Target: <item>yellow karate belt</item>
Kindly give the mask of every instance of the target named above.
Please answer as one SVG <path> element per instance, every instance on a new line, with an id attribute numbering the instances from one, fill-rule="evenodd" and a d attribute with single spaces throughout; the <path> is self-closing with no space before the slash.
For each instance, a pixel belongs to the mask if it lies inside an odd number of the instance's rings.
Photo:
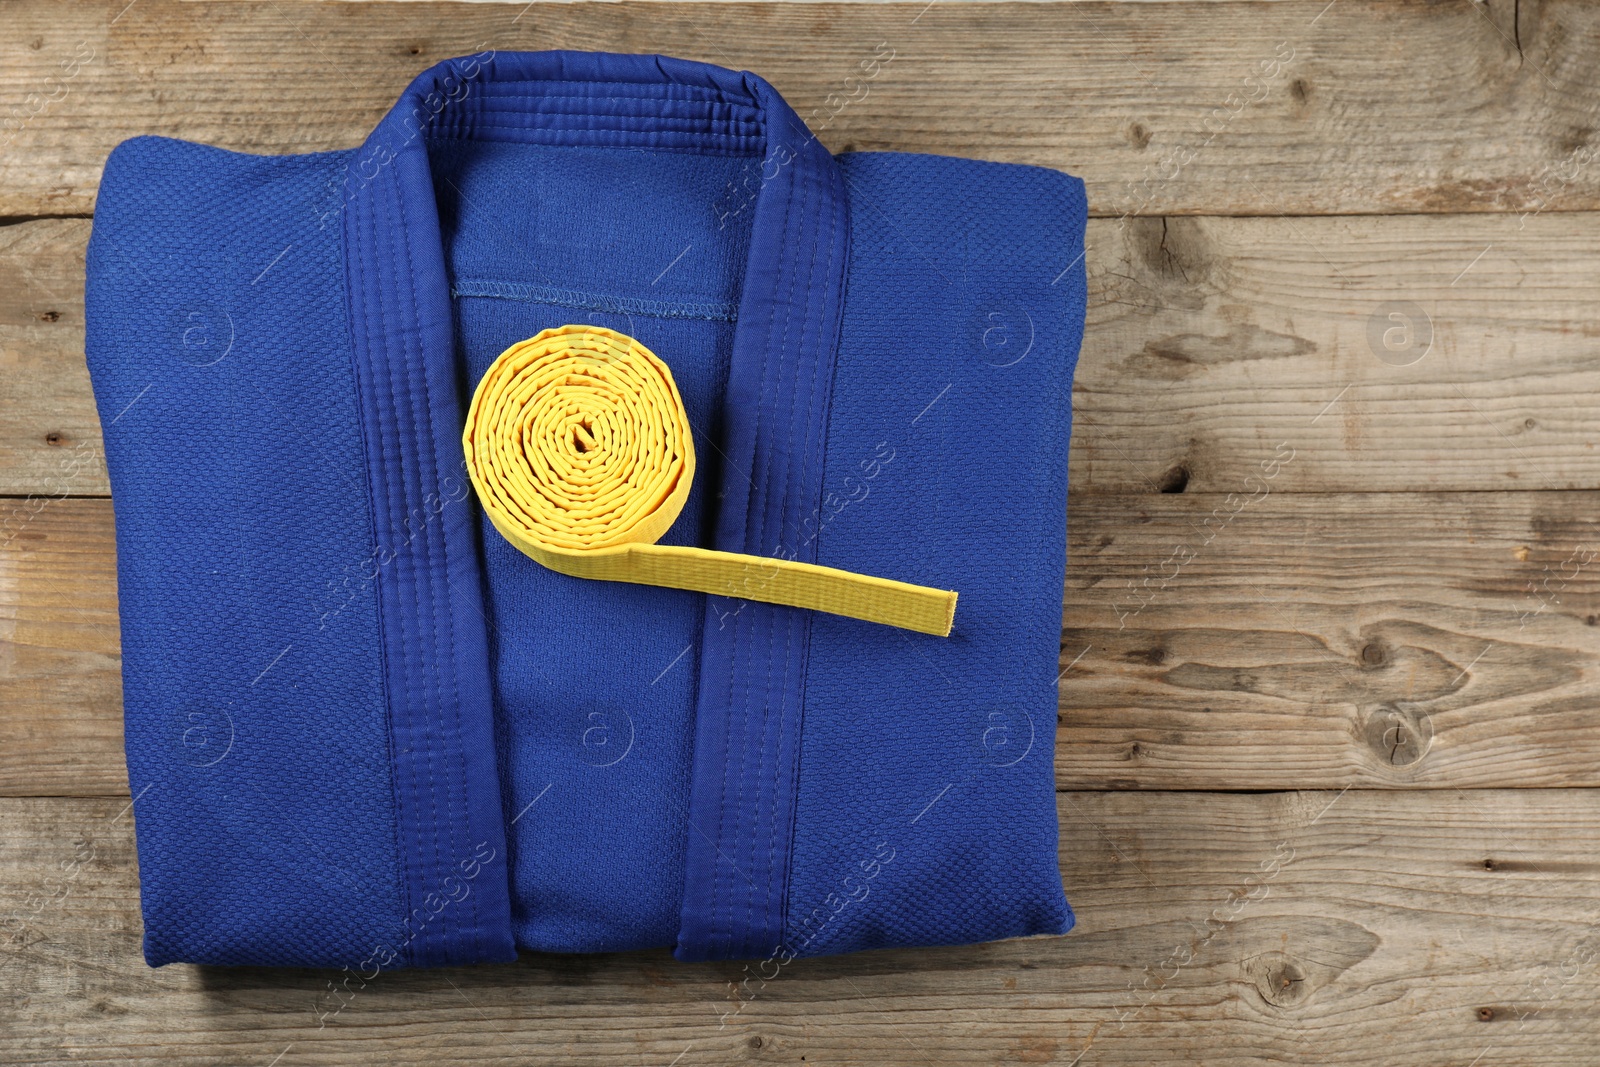
<path id="1" fill-rule="evenodd" d="M 497 358 L 477 387 L 467 415 L 463 439 L 468 473 L 490 521 L 511 544 L 545 567 L 576 577 L 668 587 L 816 610 L 941 636 L 950 634 L 958 594 L 791 560 L 655 543 L 677 520 L 693 483 L 695 456 L 687 414 L 668 365 L 637 340 L 602 327 L 570 325 L 548 330 L 511 346 Z"/>

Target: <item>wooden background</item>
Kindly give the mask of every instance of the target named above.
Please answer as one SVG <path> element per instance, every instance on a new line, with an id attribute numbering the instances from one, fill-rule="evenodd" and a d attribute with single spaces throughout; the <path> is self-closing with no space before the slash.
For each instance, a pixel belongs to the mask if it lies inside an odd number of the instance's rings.
<path id="1" fill-rule="evenodd" d="M 1571 0 L 1203 0 L 1042 4 L 479 4 L 4 0 L 0 5 L 0 972 L 0 1060 L 19 1063 L 335 1064 L 1356 1063 L 1474 1066 L 1600 1063 L 1600 250 L 1600 8 Z M 679 965 L 664 953 L 525 958 L 514 966 L 384 975 L 319 1027 L 327 972 L 144 966 L 121 736 L 112 515 L 83 358 L 82 259 L 102 159 L 121 138 L 150 131 L 257 152 L 300 152 L 356 145 L 416 70 L 481 48 L 661 51 L 767 76 L 834 148 L 922 150 L 1063 167 L 1090 184 L 1089 321 L 1077 383 L 1057 762 L 1064 876 L 1081 923 L 1068 938 L 796 962 L 752 999 L 738 994 L 738 965 Z M 882 43 L 895 58 L 833 117 L 829 95 Z"/>

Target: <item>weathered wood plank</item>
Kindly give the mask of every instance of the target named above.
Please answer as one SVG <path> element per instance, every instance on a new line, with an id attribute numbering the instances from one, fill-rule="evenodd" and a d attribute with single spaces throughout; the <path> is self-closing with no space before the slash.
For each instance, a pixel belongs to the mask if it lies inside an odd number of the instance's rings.
<path id="1" fill-rule="evenodd" d="M 1278 492 L 1600 488 L 1600 408 L 1589 400 L 1600 392 L 1595 293 L 1600 292 L 1600 213 L 1568 213 L 1521 220 L 1509 216 L 1095 221 L 1089 231 L 1090 310 L 1077 379 L 1071 483 L 1075 492 L 1147 492 L 1185 480 L 1190 491 L 1239 492 L 1282 447 L 1295 453 L 1273 482 Z M 102 494 L 107 491 L 83 354 L 82 262 L 87 220 L 42 220 L 0 229 L 0 492 Z M 1026 343 L 1027 309 L 998 308 L 1004 329 L 987 334 L 990 345 Z M 1004 365 L 1013 349 L 986 350 L 980 336 L 970 339 L 974 358 Z"/>
<path id="2" fill-rule="evenodd" d="M 1295 453 L 1274 481 L 1280 491 L 1352 491 L 1600 488 L 1600 416 L 1587 398 L 1600 392 L 1595 295 L 1600 285 L 1600 214 L 1567 214 L 1523 220 L 1508 216 L 1323 219 L 1210 219 L 1133 220 L 1091 226 L 1089 322 L 1076 384 L 1072 487 L 1081 490 L 1144 490 L 1186 483 L 1191 490 L 1252 493 L 1248 479 L 1286 449 Z"/>
<path id="3" fill-rule="evenodd" d="M 126 794 L 127 780 L 122 753 L 120 658 L 112 517 L 109 501 L 39 498 L 0 500 L 0 794 Z"/>
<path id="4" fill-rule="evenodd" d="M 1058 780 L 1066 788 L 1181 788 L 1226 789 L 1367 786 L 1544 786 L 1600 783 L 1600 667 L 1600 495 L 1592 493 L 1362 494 L 1322 497 L 1273 493 L 1267 478 L 1234 496 L 1082 497 L 1069 503 L 1069 562 L 1062 653 Z"/>
<path id="5" fill-rule="evenodd" d="M 84 258 L 90 226 L 88 220 L 59 219 L 0 226 L 0 492 L 51 496 L 107 493 L 108 486 L 101 450 L 101 434 L 84 359 Z"/>
<path id="6" fill-rule="evenodd" d="M 1306 495 L 1268 493 L 1264 496 L 1183 495 L 1075 498 L 1072 504 L 1056 763 L 1061 786 L 1084 789 L 1240 789 L 1600 785 L 1600 493 Z M 71 498 L 13 516 L 0 559 L 0 795 L 124 794 L 110 502 Z"/>
<path id="7" fill-rule="evenodd" d="M 832 147 L 923 151 L 1049 165 L 1083 175 L 1098 214 L 1290 214 L 1589 209 L 1600 207 L 1600 168 L 1594 167 L 1600 86 L 1589 74 L 1600 55 L 1600 11 L 1578 0 L 1533 4 L 1299 0 L 1166 5 L 1157 19 L 1143 3 L 1021 4 L 727 4 L 505 5 L 114 2 L 66 7 L 44 0 L 13 0 L 0 51 L 0 216 L 88 212 L 104 157 L 117 140 L 155 132 L 257 152 L 309 151 L 356 145 L 415 73 L 440 58 L 485 50 L 568 48 L 666 53 L 759 72 L 774 83 Z M 893 55 L 875 77 L 863 79 L 863 60 Z"/>
<path id="8" fill-rule="evenodd" d="M 517 965 L 384 974 L 337 1002 L 326 994 L 333 971 L 146 967 L 141 959 L 131 825 L 122 800 L 9 800 L 0 802 L 0 975 L 8 999 L 0 1061 L 17 1063 L 318 1064 L 457 1062 L 492 1064 L 787 1063 L 1160 1063 L 1263 1064 L 1371 1062 L 1376 1048 L 1387 1065 L 1497 1063 L 1572 1065 L 1593 1063 L 1600 956 L 1596 935 L 1600 792 L 1527 790 L 1482 793 L 1060 794 L 1063 871 L 1080 923 L 1067 938 L 795 961 L 770 981 L 745 984 L 741 964 L 679 965 L 662 952 L 583 957 L 526 955 Z"/>

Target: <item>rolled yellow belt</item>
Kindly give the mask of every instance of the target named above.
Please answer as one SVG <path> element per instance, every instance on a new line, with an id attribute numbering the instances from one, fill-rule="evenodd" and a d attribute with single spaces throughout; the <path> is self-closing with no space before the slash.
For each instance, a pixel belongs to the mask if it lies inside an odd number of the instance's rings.
<path id="1" fill-rule="evenodd" d="M 467 415 L 463 439 L 468 472 L 487 516 L 512 545 L 545 567 L 576 577 L 662 586 L 811 609 L 942 636 L 950 633 L 958 594 L 786 559 L 656 544 L 678 518 L 693 483 L 695 456 L 687 413 L 668 366 L 646 347 L 628 336 L 602 327 L 567 325 L 514 344 L 497 358 L 477 387 Z"/>

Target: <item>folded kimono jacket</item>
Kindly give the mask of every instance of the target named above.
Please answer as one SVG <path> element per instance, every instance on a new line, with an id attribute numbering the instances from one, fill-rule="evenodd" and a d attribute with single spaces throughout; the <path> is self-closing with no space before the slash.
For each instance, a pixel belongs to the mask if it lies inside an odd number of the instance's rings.
<path id="1" fill-rule="evenodd" d="M 148 962 L 339 966 L 362 970 L 513 960 L 518 950 L 589 952 L 671 946 L 681 960 L 775 958 L 1063 933 L 1073 923 L 1060 877 L 1053 771 L 1071 385 L 1085 308 L 1083 185 L 1049 169 L 893 153 L 831 154 L 760 77 L 662 57 L 560 53 L 473 55 L 422 73 L 363 145 L 350 151 L 266 158 L 156 137 L 125 142 L 108 159 L 88 254 L 88 351 L 116 510 L 126 732 Z M 485 517 L 462 444 L 473 390 L 507 348 L 562 328 L 631 339 L 669 369 L 693 434 L 695 480 L 660 543 L 811 564 L 960 595 L 949 636 L 757 599 L 564 574 L 523 553 Z"/>

